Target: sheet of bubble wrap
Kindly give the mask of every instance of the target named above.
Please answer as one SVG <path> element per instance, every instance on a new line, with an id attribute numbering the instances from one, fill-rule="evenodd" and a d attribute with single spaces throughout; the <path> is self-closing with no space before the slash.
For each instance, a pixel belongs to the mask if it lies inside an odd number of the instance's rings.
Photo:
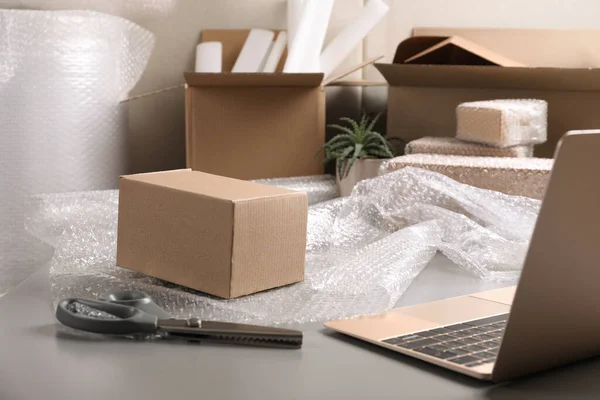
<path id="1" fill-rule="evenodd" d="M 464 103 L 459 105 L 456 110 L 457 122 L 457 138 L 462 140 L 485 144 L 498 147 L 506 147 L 522 145 L 529 145 L 542 143 L 547 140 L 547 122 L 548 106 L 546 101 L 533 99 L 505 99 Z"/>
<path id="2" fill-rule="evenodd" d="M 310 205 L 333 199 L 339 197 L 337 184 L 333 175 L 320 175 L 318 176 L 310 176 L 283 178 L 262 179 L 253 181 L 255 182 L 273 186 L 278 186 L 292 190 L 306 192 L 308 196 L 308 204 Z"/>
<path id="3" fill-rule="evenodd" d="M 496 157 L 533 157 L 533 145 L 526 145 L 501 148 L 470 142 L 463 141 L 455 138 L 441 137 L 425 137 L 409 142 L 405 147 L 405 154 L 429 154 L 450 155 L 473 156 Z"/>
<path id="4" fill-rule="evenodd" d="M 417 167 L 441 173 L 462 183 L 484 189 L 493 190 L 512 195 L 523 196 L 539 199 L 543 198 L 554 161 L 550 159 L 533 158 L 472 157 L 447 155 L 413 154 L 395 158 L 389 161 L 382 167 L 382 171 L 392 172 L 407 167 Z"/>
<path id="5" fill-rule="evenodd" d="M 36 265 L 48 258 L 46 248 L 37 246 L 26 234 L 24 228 L 24 198 L 33 193 L 116 188 L 119 176 L 127 170 L 127 107 L 118 103 L 135 85 L 145 68 L 154 44 L 154 38 L 151 33 L 124 19 L 95 12 L 71 11 L 0 10 L 0 171 L 0 290 L 12 287 L 32 272 Z"/>
<path id="6" fill-rule="evenodd" d="M 105 191 L 37 196 L 29 205 L 28 231 L 57 250 L 49 266 L 54 304 L 63 297 L 94 297 L 111 290 L 124 289 L 144 291 L 175 317 L 197 316 L 201 318 L 264 324 L 302 323 L 383 311 L 392 308 L 403 293 L 439 250 L 462 268 L 481 279 L 515 281 L 518 277 L 540 205 L 538 200 L 479 189 L 459 183 L 441 174 L 417 168 L 405 168 L 376 178 L 360 182 L 350 197 L 335 199 L 313 205 L 309 207 L 306 276 L 304 282 L 233 300 L 222 300 L 115 266 L 118 191 Z"/>

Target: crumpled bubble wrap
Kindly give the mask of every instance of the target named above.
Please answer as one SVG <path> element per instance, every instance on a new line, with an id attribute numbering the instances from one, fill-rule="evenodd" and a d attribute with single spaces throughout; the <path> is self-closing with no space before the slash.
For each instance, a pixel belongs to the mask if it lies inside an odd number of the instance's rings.
<path id="1" fill-rule="evenodd" d="M 67 297 L 95 298 L 109 290 L 139 290 L 145 292 L 175 317 L 197 316 L 201 318 L 262 324 L 303 323 L 379 312 L 392 308 L 417 275 L 422 271 L 439 250 L 459 266 L 486 280 L 514 280 L 519 274 L 541 202 L 530 198 L 510 196 L 461 184 L 441 174 L 416 168 L 405 168 L 376 178 L 360 182 L 350 197 L 334 199 L 309 207 L 306 277 L 304 282 L 232 300 L 223 300 L 114 266 L 115 261 L 118 191 L 107 191 L 39 196 L 33 199 L 27 225 L 30 232 L 56 248 L 50 271 L 54 301 Z"/>
<path id="2" fill-rule="evenodd" d="M 507 147 L 502 148 L 476 143 L 463 141 L 459 139 L 447 137 L 425 137 L 409 142 L 405 147 L 405 154 L 427 154 L 450 155 L 468 156 L 491 157 L 513 157 L 518 158 L 533 157 L 534 145 L 526 145 Z"/>
<path id="3" fill-rule="evenodd" d="M 292 190 L 306 192 L 308 196 L 308 204 L 310 205 L 330 200 L 339 197 L 337 185 L 335 179 L 332 175 L 319 175 L 315 176 L 310 176 L 283 178 L 276 178 L 255 180 L 254 182 L 272 186 L 277 186 Z"/>
<path id="4" fill-rule="evenodd" d="M 547 139 L 547 123 L 548 105 L 546 101 L 534 99 L 504 99 L 502 100 L 494 100 L 463 103 L 458 106 L 456 111 L 457 119 L 457 138 L 463 140 L 501 147 L 544 143 Z"/>
<path id="5" fill-rule="evenodd" d="M 451 155 L 421 154 L 412 154 L 395 158 L 388 161 L 381 167 L 380 174 L 408 167 L 417 167 L 441 173 L 462 183 L 477 187 L 501 192 L 512 195 L 524 196 L 539 199 L 544 197 L 554 161 L 553 159 L 531 158 L 485 157 L 455 156 Z"/>
<path id="6" fill-rule="evenodd" d="M 26 235 L 24 227 L 24 200 L 29 194 L 115 188 L 118 183 L 118 176 L 126 172 L 127 106 L 119 103 L 138 81 L 147 63 L 154 44 L 154 38 L 151 33 L 125 19 L 95 12 L 74 11 L 0 10 L 0 124 L 2 131 L 0 138 L 1 155 L 0 160 L 0 259 L 0 293 L 11 288 L 31 273 L 45 260 L 49 260 L 48 249 Z"/>

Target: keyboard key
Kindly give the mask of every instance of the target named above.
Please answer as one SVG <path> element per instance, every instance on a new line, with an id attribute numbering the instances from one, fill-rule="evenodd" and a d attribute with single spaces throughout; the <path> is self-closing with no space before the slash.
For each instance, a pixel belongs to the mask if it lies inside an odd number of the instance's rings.
<path id="1" fill-rule="evenodd" d="M 478 343 L 478 345 L 485 347 L 489 349 L 490 348 L 495 348 L 499 346 L 496 343 L 489 341 L 486 342 Z"/>
<path id="2" fill-rule="evenodd" d="M 508 314 L 502 314 L 496 316 L 485 318 L 467 322 L 464 322 L 464 324 L 469 325 L 475 326 L 484 325 L 495 323 L 503 321 L 506 321 L 508 317 Z"/>
<path id="3" fill-rule="evenodd" d="M 481 365 L 485 362 L 482 361 L 476 361 L 478 362 L 473 362 L 465 365 L 468 367 L 472 367 L 476 366 Z"/>
<path id="4" fill-rule="evenodd" d="M 435 328 L 437 329 L 433 329 L 429 331 L 434 332 L 438 334 L 443 334 L 451 332 L 451 330 L 446 328 Z"/>
<path id="5" fill-rule="evenodd" d="M 456 349 L 451 349 L 450 352 L 455 353 L 458 355 L 464 355 L 469 353 L 469 352 L 461 348 L 454 348 Z"/>
<path id="6" fill-rule="evenodd" d="M 383 340 L 383 342 L 390 344 L 397 345 L 399 344 L 408 342 L 422 339 L 422 337 L 417 334 L 410 334 L 412 335 L 407 335 Z"/>
<path id="7" fill-rule="evenodd" d="M 470 356 L 464 356 L 456 358 L 449 360 L 449 361 L 454 363 L 463 365 L 475 362 L 477 362 L 482 361 L 474 357 Z"/>
<path id="8" fill-rule="evenodd" d="M 497 355 L 499 350 L 499 347 L 495 347 L 497 348 L 489 348 L 488 347 L 487 352 L 491 353 L 495 355 Z"/>
<path id="9" fill-rule="evenodd" d="M 451 352 L 439 351 L 435 350 L 430 347 L 426 347 L 422 348 L 416 349 L 414 351 L 432 356 L 437 358 L 444 359 L 448 359 L 453 357 L 457 357 L 459 354 Z"/>
<path id="10" fill-rule="evenodd" d="M 468 344 L 480 343 L 479 342 L 479 341 L 470 337 L 465 338 L 459 339 L 462 341 Z"/>
<path id="11" fill-rule="evenodd" d="M 406 343 L 401 343 L 396 345 L 398 346 L 409 349 L 415 349 L 439 343 L 437 340 L 431 338 L 427 338 L 425 339 L 419 340 Z"/>
<path id="12" fill-rule="evenodd" d="M 438 334 L 430 331 L 424 331 L 422 332 L 416 333 L 421 337 L 429 337 L 437 335 Z"/>
<path id="13" fill-rule="evenodd" d="M 450 347 L 445 344 L 447 343 L 442 344 L 429 346 L 428 347 L 428 348 L 441 352 L 445 351 L 450 350 Z"/>
<path id="14" fill-rule="evenodd" d="M 486 331 L 483 330 L 478 328 L 472 328 L 461 332 L 467 335 L 473 335 L 482 334 L 486 332 Z"/>
<path id="15" fill-rule="evenodd" d="M 489 332 L 498 330 L 498 328 L 494 326 L 490 325 L 486 325 L 484 326 L 480 326 L 476 328 L 482 330 L 484 330 L 482 331 Z"/>
<path id="16" fill-rule="evenodd" d="M 457 324 L 453 325 L 445 327 L 445 328 L 450 330 L 453 331 L 457 331 L 471 328 L 471 326 L 464 324 Z"/>
<path id="17" fill-rule="evenodd" d="M 489 352 L 480 352 L 482 353 L 471 354 L 474 356 L 479 358 L 483 360 L 486 360 L 495 359 L 497 355 Z"/>
<path id="18" fill-rule="evenodd" d="M 483 334 L 479 335 L 473 336 L 473 338 L 481 341 L 485 341 L 495 339 L 496 337 L 495 335 Z"/>
<path id="19" fill-rule="evenodd" d="M 435 339 L 444 342 L 451 341 L 456 339 L 457 338 L 447 335 L 438 335 L 440 336 L 436 336 Z"/>
<path id="20" fill-rule="evenodd" d="M 486 348 L 478 345 L 472 345 L 464 347 L 462 349 L 472 353 L 478 352 L 486 350 Z"/>

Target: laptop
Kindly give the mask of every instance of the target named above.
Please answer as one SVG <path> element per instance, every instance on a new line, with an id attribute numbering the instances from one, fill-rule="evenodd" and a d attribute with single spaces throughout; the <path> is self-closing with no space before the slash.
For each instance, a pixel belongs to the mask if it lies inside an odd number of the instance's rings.
<path id="1" fill-rule="evenodd" d="M 600 131 L 569 131 L 559 142 L 554 165 L 520 278 L 518 286 L 500 289 L 397 309 L 379 314 L 327 322 L 326 326 L 334 330 L 408 356 L 482 380 L 503 381 L 570 363 L 600 354 Z"/>

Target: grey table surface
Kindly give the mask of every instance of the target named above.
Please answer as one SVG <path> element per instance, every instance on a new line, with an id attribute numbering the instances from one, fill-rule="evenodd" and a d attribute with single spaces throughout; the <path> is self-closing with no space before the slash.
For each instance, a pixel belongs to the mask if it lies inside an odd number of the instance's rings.
<path id="1" fill-rule="evenodd" d="M 326 330 L 319 324 L 304 326 L 305 337 L 303 349 L 297 350 L 267 349 L 168 342 L 138 342 L 100 337 L 82 337 L 71 334 L 56 323 L 51 306 L 48 276 L 43 270 L 35 274 L 9 294 L 0 299 L 0 400 L 35 399 L 170 399 L 174 398 L 219 399 L 399 399 L 407 398 L 444 399 L 497 399 L 600 398 L 600 359 L 594 359 L 511 382 L 497 385 L 474 380 Z M 459 270 L 443 257 L 437 257 L 417 279 L 401 299 L 398 305 L 408 305 L 461 295 L 507 285 L 495 283 L 485 283 Z"/>

